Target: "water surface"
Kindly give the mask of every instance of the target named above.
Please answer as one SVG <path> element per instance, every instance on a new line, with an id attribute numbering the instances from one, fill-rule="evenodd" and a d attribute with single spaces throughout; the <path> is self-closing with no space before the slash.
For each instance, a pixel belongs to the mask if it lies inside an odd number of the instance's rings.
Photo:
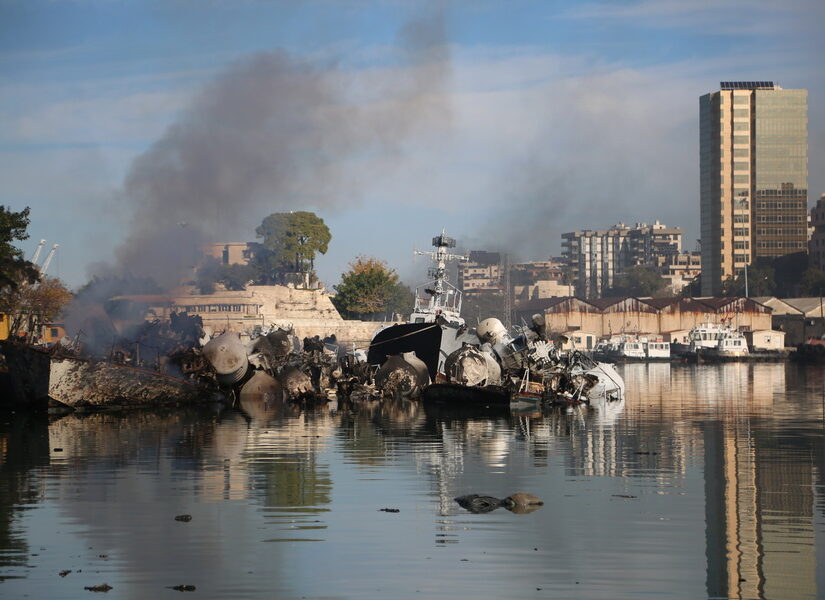
<path id="1" fill-rule="evenodd" d="M 244 410 L 198 409 L 43 417 L 6 413 L 0 415 L 0 594 L 4 598 L 77 598 L 92 594 L 83 587 L 106 583 L 113 588 L 105 598 L 179 598 L 175 584 L 195 585 L 192 598 L 783 598 L 825 597 L 825 507 L 823 477 L 825 466 L 825 369 L 784 364 L 733 364 L 719 365 L 628 364 L 620 367 L 628 388 L 625 402 L 579 409 L 524 413 L 432 410 L 414 402 L 316 408 L 244 406 Z M 472 515 L 452 501 L 455 496 L 476 492 L 502 497 L 517 491 L 534 492 L 547 504 L 528 515 L 501 510 Z M 191 514 L 190 522 L 175 521 L 174 516 Z"/>

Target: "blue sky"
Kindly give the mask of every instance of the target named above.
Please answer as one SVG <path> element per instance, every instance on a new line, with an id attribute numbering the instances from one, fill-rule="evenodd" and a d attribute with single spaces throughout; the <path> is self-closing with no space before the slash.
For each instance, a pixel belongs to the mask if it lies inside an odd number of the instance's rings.
<path id="1" fill-rule="evenodd" d="M 61 245 L 50 272 L 77 287 L 101 261 L 115 261 L 121 246 L 146 228 L 147 215 L 157 215 L 158 226 L 186 214 L 210 236 L 228 240 L 254 239 L 254 228 L 269 212 L 314 209 L 330 226 L 334 242 L 316 264 L 322 279 L 331 286 L 359 253 L 382 257 L 412 285 L 425 278 L 426 264 L 413 262 L 412 251 L 444 228 L 467 248 L 503 249 L 524 260 L 558 254 L 563 231 L 656 219 L 685 230 L 685 247 L 691 250 L 698 235 L 698 96 L 717 88 L 720 80 L 775 80 L 784 87 L 809 89 L 809 201 L 825 192 L 825 75 L 821 29 L 825 4 L 815 0 L 778 3 L 762 0 L 577 2 L 260 1 L 174 1 L 157 2 L 0 0 L 0 202 L 13 208 L 32 207 L 31 239 L 20 245 L 30 253 L 40 237 Z M 167 206 L 166 189 L 154 185 L 157 172 L 141 168 L 164 160 L 163 173 L 175 185 L 180 210 Z M 192 161 L 186 180 L 170 163 Z M 199 152 L 177 154 L 176 143 L 197 145 Z M 260 105 L 263 89 L 275 108 Z M 232 113 L 236 105 L 249 115 Z"/>

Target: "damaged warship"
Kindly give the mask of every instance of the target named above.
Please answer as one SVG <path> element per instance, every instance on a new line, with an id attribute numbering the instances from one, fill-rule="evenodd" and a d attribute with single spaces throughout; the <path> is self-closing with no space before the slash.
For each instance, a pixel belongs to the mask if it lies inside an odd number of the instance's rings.
<path id="1" fill-rule="evenodd" d="M 420 396 L 424 401 L 446 403 L 465 403 L 481 405 L 516 405 L 524 403 L 571 404 L 618 400 L 624 397 L 624 382 L 612 365 L 595 361 L 578 351 L 562 352 L 550 337 L 543 315 L 534 315 L 532 325 L 508 329 L 496 318 L 487 318 L 471 329 L 461 317 L 461 292 L 447 280 L 447 263 L 467 258 L 449 252 L 456 242 L 443 233 L 432 240 L 435 251 L 415 251 L 433 259 L 434 267 L 429 270 L 432 281 L 416 289 L 414 309 L 408 323 L 390 326 L 377 333 L 372 340 L 367 353 L 367 362 L 376 369 L 376 384 L 382 393 L 412 397 Z"/>

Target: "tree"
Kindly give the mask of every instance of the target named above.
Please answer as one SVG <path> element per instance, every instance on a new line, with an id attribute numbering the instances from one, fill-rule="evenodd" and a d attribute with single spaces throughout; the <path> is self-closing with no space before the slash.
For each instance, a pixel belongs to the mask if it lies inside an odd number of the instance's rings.
<path id="1" fill-rule="evenodd" d="M 256 236 L 263 239 L 263 251 L 258 253 L 256 259 L 264 268 L 270 278 L 275 279 L 279 273 L 313 271 L 316 253 L 325 254 L 332 236 L 324 221 L 312 212 L 296 211 L 287 213 L 274 213 L 265 218 L 262 223 L 256 230 Z"/>
<path id="2" fill-rule="evenodd" d="M 38 328 L 46 323 L 53 322 L 62 312 L 72 298 L 72 294 L 60 279 L 45 277 L 38 283 L 33 284 L 25 283 L 18 286 L 13 293 L 6 297 L 11 304 L 9 312 L 13 315 L 11 320 L 10 333 L 11 337 L 24 331 L 34 335 L 38 333 Z"/>
<path id="3" fill-rule="evenodd" d="M 825 290 L 825 272 L 815 267 L 810 267 L 802 273 L 801 282 L 801 292 L 803 296 L 812 297 L 821 296 Z"/>
<path id="4" fill-rule="evenodd" d="M 23 252 L 11 244 L 15 241 L 28 239 L 29 235 L 26 231 L 29 224 L 29 215 L 30 209 L 27 207 L 19 212 L 14 212 L 4 206 L 0 206 L 0 291 L 7 292 L 15 289 L 23 283 L 34 284 L 39 278 L 39 272 L 36 265 L 24 259 Z"/>
<path id="5" fill-rule="evenodd" d="M 622 274 L 615 278 L 613 287 L 606 291 L 605 296 L 629 296 L 644 297 L 653 296 L 664 291 L 667 285 L 667 281 L 652 268 L 640 265 L 630 267 Z"/>
<path id="6" fill-rule="evenodd" d="M 489 318 L 497 318 L 503 323 L 508 323 L 505 307 L 505 297 L 503 293 L 499 292 L 481 292 L 470 294 L 465 293 L 462 298 L 461 315 L 468 324 L 476 325 L 479 321 Z"/>
<path id="7" fill-rule="evenodd" d="M 736 277 L 729 276 L 722 284 L 722 295 L 728 297 L 740 297 L 746 295 L 750 297 L 771 296 L 775 293 L 774 269 L 770 262 L 747 265 L 747 295 L 746 292 L 745 277 L 746 277 L 744 268 Z"/>
<path id="8" fill-rule="evenodd" d="M 381 314 L 411 311 L 413 294 L 409 288 L 400 283 L 398 275 L 383 262 L 378 259 L 360 256 L 350 264 L 350 270 L 342 275 L 341 285 L 335 286 L 336 294 L 331 301 L 344 318 L 373 318 Z"/>

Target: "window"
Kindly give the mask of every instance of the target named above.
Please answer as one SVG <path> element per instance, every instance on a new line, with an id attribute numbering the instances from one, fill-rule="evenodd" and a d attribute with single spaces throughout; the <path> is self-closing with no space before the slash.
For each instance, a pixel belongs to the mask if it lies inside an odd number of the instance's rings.
<path id="1" fill-rule="evenodd" d="M 733 144 L 749 144 L 749 137 L 745 135 L 734 135 L 733 138 Z"/>
<path id="2" fill-rule="evenodd" d="M 749 162 L 741 161 L 734 161 L 733 166 L 734 171 L 745 171 L 749 170 L 750 164 Z"/>
<path id="3" fill-rule="evenodd" d="M 749 175 L 734 175 L 733 178 L 734 183 L 748 183 L 749 181 Z"/>
<path id="4" fill-rule="evenodd" d="M 749 155 L 749 149 L 745 148 L 737 148 L 739 149 L 734 149 L 733 154 L 734 157 L 748 157 Z"/>
<path id="5" fill-rule="evenodd" d="M 749 131 L 750 129 L 750 123 L 748 122 L 734 122 L 733 125 L 733 130 L 736 131 Z"/>
<path id="6" fill-rule="evenodd" d="M 749 95 L 734 95 L 733 98 L 733 104 L 736 105 L 745 105 L 749 104 L 749 99 L 750 101 Z"/>
<path id="7" fill-rule="evenodd" d="M 747 109 L 734 109 L 733 112 L 733 117 L 736 118 L 745 118 L 749 117 L 749 110 Z"/>

